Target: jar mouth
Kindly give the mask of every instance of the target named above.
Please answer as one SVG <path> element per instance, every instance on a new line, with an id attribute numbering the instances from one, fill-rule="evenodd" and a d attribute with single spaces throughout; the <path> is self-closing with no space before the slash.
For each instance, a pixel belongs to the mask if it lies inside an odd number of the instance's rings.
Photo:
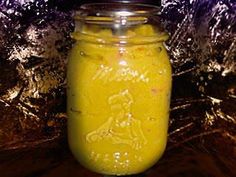
<path id="1" fill-rule="evenodd" d="M 107 17 L 130 17 L 145 16 L 156 15 L 160 15 L 160 7 L 152 5 L 141 4 L 121 3 L 88 3 L 90 4 L 85 4 L 81 6 L 80 7 L 76 14 L 76 16 L 81 16 L 85 17 L 88 16 Z"/>
<path id="2" fill-rule="evenodd" d="M 80 7 L 76 12 L 75 15 L 75 20 L 84 20 L 85 23 L 90 24 L 103 24 L 107 25 L 112 24 L 121 25 L 125 25 L 129 26 L 134 25 L 143 24 L 147 23 L 150 16 L 156 16 L 157 19 L 160 15 L 160 7 L 151 5 L 140 4 L 120 3 L 88 3 L 90 4 L 85 4 L 81 6 Z"/>
<path id="3" fill-rule="evenodd" d="M 85 36 L 82 38 L 86 39 L 85 35 L 86 36 L 91 39 L 94 38 L 100 38 L 95 41 L 104 41 L 109 42 L 119 41 L 119 43 L 127 43 L 131 41 L 137 41 L 138 37 L 142 41 L 150 41 L 150 43 L 156 42 L 163 41 L 167 40 L 168 36 L 165 31 L 161 24 L 161 17 L 160 19 L 161 12 L 160 7 L 152 5 L 141 4 L 121 3 L 90 3 L 82 5 L 75 13 L 74 17 L 76 24 L 76 28 L 75 33 L 73 37 L 78 40 L 81 39 L 81 36 Z M 147 34 L 138 34 L 132 33 L 132 30 L 143 25 L 147 25 L 151 26 L 155 29 L 155 33 L 151 30 L 147 30 Z M 104 36 L 103 32 L 108 29 L 113 33 L 110 35 Z M 102 32 L 99 32 L 99 27 Z"/>

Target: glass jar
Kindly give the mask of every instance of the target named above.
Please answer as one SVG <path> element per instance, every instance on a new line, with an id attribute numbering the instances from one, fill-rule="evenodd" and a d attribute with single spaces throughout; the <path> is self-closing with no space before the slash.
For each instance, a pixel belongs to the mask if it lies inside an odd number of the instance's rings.
<path id="1" fill-rule="evenodd" d="M 171 68 L 168 55 L 162 43 L 169 37 L 161 27 L 159 15 L 160 11 L 158 7 L 146 5 L 124 4 L 107 4 L 87 4 L 82 6 L 77 12 L 75 16 L 76 24 L 76 29 L 72 36 L 76 41 L 69 58 L 67 78 L 68 80 L 67 99 L 68 109 L 68 132 L 69 144 L 72 152 L 82 165 L 93 171 L 104 174 L 111 175 L 128 175 L 142 172 L 149 168 L 156 163 L 163 153 L 166 146 L 169 114 L 169 110 L 171 87 Z"/>

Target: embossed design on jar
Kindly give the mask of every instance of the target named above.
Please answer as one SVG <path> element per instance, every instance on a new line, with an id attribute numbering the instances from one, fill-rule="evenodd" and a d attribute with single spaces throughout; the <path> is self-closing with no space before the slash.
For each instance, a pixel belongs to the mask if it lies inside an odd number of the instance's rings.
<path id="1" fill-rule="evenodd" d="M 104 82 L 105 83 L 113 81 L 118 81 L 116 82 L 125 81 L 131 81 L 135 83 L 137 82 L 141 82 L 148 83 L 150 79 L 149 78 L 147 75 L 148 75 L 148 71 L 144 68 L 142 70 L 144 71 L 138 71 L 133 69 L 129 67 L 124 67 L 117 69 L 112 68 L 112 67 L 101 65 L 99 69 L 95 74 L 92 79 L 95 80 L 100 79 L 98 80 L 103 80 Z M 123 59 L 121 62 L 120 60 L 120 65 L 127 65 Z"/>
<path id="2" fill-rule="evenodd" d="M 92 151 L 89 156 L 89 159 L 95 161 L 95 162 L 99 160 L 100 158 L 101 160 L 102 154 L 94 152 L 95 151 Z"/>
<path id="3" fill-rule="evenodd" d="M 130 169 L 130 164 L 131 162 L 128 156 L 128 154 L 127 152 L 123 153 L 119 152 L 109 153 L 99 153 L 95 151 L 91 151 L 89 154 L 89 160 L 97 162 L 97 161 L 101 161 L 105 163 L 109 164 L 110 167 L 108 168 L 114 168 L 112 169 L 116 170 L 122 169 L 128 171 L 129 167 Z"/>
<path id="4" fill-rule="evenodd" d="M 87 134 L 86 137 L 87 142 L 91 143 L 94 142 L 99 142 L 103 140 L 110 140 L 114 144 L 125 144 L 131 146 L 132 148 L 137 150 L 142 148 L 144 146 L 143 145 L 147 144 L 147 140 L 143 133 L 142 126 L 141 127 L 142 122 L 139 120 L 134 118 L 131 112 L 131 107 L 134 102 L 132 95 L 131 95 L 127 89 L 109 97 L 108 99 L 108 103 L 110 106 L 110 115 L 107 121 L 95 130 Z"/>

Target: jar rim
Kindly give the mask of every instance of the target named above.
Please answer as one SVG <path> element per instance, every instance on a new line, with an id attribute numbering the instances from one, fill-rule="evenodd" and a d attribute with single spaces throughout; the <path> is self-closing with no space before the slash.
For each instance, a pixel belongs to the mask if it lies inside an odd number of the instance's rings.
<path id="1" fill-rule="evenodd" d="M 83 38 L 85 40 L 91 39 L 91 41 L 95 41 L 94 37 L 98 41 L 103 41 L 103 43 L 122 43 L 122 44 L 134 41 L 141 40 L 137 43 L 151 43 L 156 42 L 165 41 L 169 38 L 161 24 L 161 11 L 159 6 L 143 4 L 119 3 L 90 3 L 81 5 L 79 9 L 75 12 L 74 17 L 76 24 L 76 28 L 73 37 L 78 40 Z M 157 33 L 143 34 L 138 34 L 134 33 L 127 35 L 129 30 L 142 25 L 149 25 L 155 28 L 152 29 Z M 104 29 L 109 29 L 113 35 L 109 36 L 103 36 L 99 35 L 99 28 Z M 86 27 L 94 27 L 95 31 L 90 34 L 86 31 Z"/>
<path id="2" fill-rule="evenodd" d="M 84 4 L 80 6 L 78 10 L 76 12 L 75 17 L 79 16 L 82 17 L 86 17 L 90 16 L 97 17 L 120 17 L 118 18 L 125 17 L 133 17 L 140 16 L 144 17 L 153 16 L 159 16 L 161 11 L 159 6 L 143 4 L 139 4 L 135 3 L 136 4 L 126 3 L 87 3 L 89 4 Z"/>

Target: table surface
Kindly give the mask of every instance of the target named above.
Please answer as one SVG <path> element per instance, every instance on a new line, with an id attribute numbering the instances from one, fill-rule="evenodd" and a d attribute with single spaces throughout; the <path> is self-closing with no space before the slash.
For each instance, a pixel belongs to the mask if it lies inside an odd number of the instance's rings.
<path id="1" fill-rule="evenodd" d="M 0 167 L 1 177 L 87 177 L 85 176 L 94 177 L 101 177 L 101 175 L 91 172 L 82 167 L 74 158 L 71 154 L 66 144 L 67 143 L 56 142 L 58 143 L 53 142 L 52 144 L 48 144 L 43 147 L 37 147 L 29 149 L 13 150 L 4 151 L 0 153 Z M 135 176 L 140 177 L 212 177 L 235 177 L 236 175 L 234 168 L 235 161 L 230 161 L 232 160 L 214 156 L 207 152 L 193 150 L 187 146 L 179 147 L 175 149 L 167 149 L 161 160 L 152 168 L 143 174 L 137 175 Z M 229 164 L 226 166 L 223 164 Z"/>

